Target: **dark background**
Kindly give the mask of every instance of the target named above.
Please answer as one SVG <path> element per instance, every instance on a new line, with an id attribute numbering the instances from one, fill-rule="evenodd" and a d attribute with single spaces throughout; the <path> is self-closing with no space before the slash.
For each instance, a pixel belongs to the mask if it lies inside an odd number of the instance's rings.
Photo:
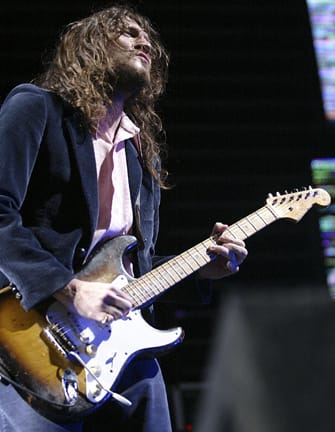
<path id="1" fill-rule="evenodd" d="M 161 232 L 158 253 L 179 253 L 207 237 L 215 221 L 232 223 L 263 206 L 268 194 L 308 186 L 312 183 L 310 165 L 312 157 L 332 156 L 333 129 L 325 121 L 306 3 L 302 0 L 177 1 L 157 2 L 152 0 L 135 2 L 160 30 L 162 39 L 171 54 L 170 77 L 166 94 L 159 106 L 167 133 L 169 148 L 168 166 L 175 188 L 162 194 Z M 222 317 L 229 317 L 232 321 L 241 319 L 241 314 L 231 313 L 237 305 L 230 299 L 239 297 L 239 304 L 248 305 L 248 321 L 255 332 L 248 335 L 248 343 L 259 347 L 258 365 L 264 362 L 263 354 L 268 350 L 267 340 L 271 339 L 276 353 L 272 358 L 275 376 L 284 379 L 288 395 L 294 392 L 289 378 L 295 371 L 290 369 L 302 351 L 294 341 L 306 332 L 306 315 L 320 305 L 307 322 L 313 330 L 313 339 L 306 339 L 304 347 L 316 352 L 325 351 L 325 357 L 333 355 L 331 338 L 317 337 L 327 334 L 334 324 L 332 306 L 328 298 L 318 224 L 318 211 L 311 209 L 299 224 L 281 220 L 248 240 L 249 256 L 237 276 L 216 283 L 212 303 L 203 307 L 177 305 L 160 307 L 159 321 L 161 326 L 182 325 L 186 331 L 186 340 L 177 350 L 162 360 L 171 397 L 171 404 L 177 431 L 191 427 L 198 398 L 204 394 L 202 384 L 206 379 L 208 359 L 223 350 L 211 339 L 220 330 Z M 14 85 L 30 80 L 41 71 L 41 58 L 52 48 L 58 33 L 66 24 L 87 15 L 94 9 L 109 3 L 83 0 L 68 2 L 16 1 L 2 2 L 0 18 L 0 47 L 1 51 L 0 96 L 2 100 Z M 323 401 L 309 384 L 309 377 L 325 370 L 324 357 L 311 364 L 307 353 L 303 363 L 298 362 L 311 404 L 315 400 L 320 409 L 313 410 L 317 419 L 322 413 Z M 260 431 L 261 427 L 233 426 L 221 426 L 224 431 Z M 292 339 L 290 361 L 282 362 L 283 351 L 292 333 L 296 339 Z M 276 314 L 279 331 L 271 331 L 273 323 L 271 310 Z M 295 318 L 291 328 L 287 319 L 287 307 Z M 231 375 L 235 360 L 220 376 Z M 247 378 L 250 366 L 247 358 L 242 367 Z M 323 316 L 326 309 L 328 319 L 321 326 L 318 317 Z M 236 335 L 240 342 L 247 336 L 243 332 Z M 234 358 L 234 351 L 224 344 L 230 356 Z M 224 328 L 237 328 L 229 322 Z M 330 395 L 324 394 L 325 400 L 333 400 Z M 217 338 L 220 345 L 226 336 Z M 329 384 L 328 374 L 322 378 Z M 296 421 L 289 416 L 291 425 Z M 242 355 L 237 350 L 236 359 Z M 265 390 L 270 394 L 273 388 Z"/>

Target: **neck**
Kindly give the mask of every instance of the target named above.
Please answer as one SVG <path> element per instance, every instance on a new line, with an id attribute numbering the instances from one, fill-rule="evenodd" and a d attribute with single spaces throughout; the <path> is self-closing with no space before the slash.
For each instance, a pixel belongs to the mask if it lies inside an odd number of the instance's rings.
<path id="1" fill-rule="evenodd" d="M 108 112 L 108 120 L 109 130 L 112 136 L 114 137 L 117 130 L 119 126 L 123 111 L 124 111 L 124 103 L 125 99 L 120 96 L 116 96 L 112 98 L 113 104 L 109 107 Z"/>

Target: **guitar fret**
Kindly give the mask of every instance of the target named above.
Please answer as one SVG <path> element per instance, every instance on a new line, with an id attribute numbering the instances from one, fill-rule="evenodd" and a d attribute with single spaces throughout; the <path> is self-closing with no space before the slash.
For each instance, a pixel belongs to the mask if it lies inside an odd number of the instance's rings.
<path id="1" fill-rule="evenodd" d="M 140 280 L 135 280 L 130 284 L 128 285 L 128 289 L 127 291 L 132 298 L 133 298 L 135 305 L 136 306 L 142 304 L 146 297 L 143 293 L 143 287 Z"/>
<path id="2" fill-rule="evenodd" d="M 37 324 L 42 320 L 48 324 L 43 330 L 43 334 L 56 355 L 55 357 L 56 375 L 52 377 L 48 371 L 50 356 L 39 355 L 47 360 L 40 369 L 43 374 L 37 377 L 42 384 L 48 381 L 51 398 L 58 406 L 64 406 L 64 396 L 57 386 L 52 387 L 51 378 L 55 379 L 58 385 L 58 369 L 63 367 L 64 359 L 73 356 L 84 371 L 92 371 L 98 363 L 101 367 L 101 373 L 84 377 L 82 384 L 86 400 L 82 399 L 76 409 L 77 413 L 91 409 L 93 405 L 103 403 L 112 393 L 107 389 L 112 389 L 130 359 L 145 351 L 150 351 L 173 347 L 183 339 L 183 332 L 180 327 L 159 333 L 147 324 L 139 311 L 167 289 L 204 265 L 216 256 L 208 253 L 208 248 L 212 245 L 219 244 L 221 235 L 217 233 L 209 238 L 136 279 L 128 273 L 123 265 L 124 256 L 134 248 L 137 240 L 132 236 L 121 236 L 102 242 L 88 259 L 84 267 L 75 276 L 81 280 L 111 283 L 119 276 L 123 276 L 119 283 L 129 281 L 120 289 L 130 294 L 134 306 L 120 328 L 116 322 L 116 327 L 93 321 L 88 321 L 74 312 L 69 313 L 68 308 L 56 301 L 51 303 L 45 311 L 37 311 L 37 320 L 33 317 Z M 331 204 L 331 196 L 321 189 L 314 190 L 310 187 L 309 191 L 283 195 L 269 196 L 264 207 L 227 228 L 226 233 L 238 239 L 248 237 L 280 218 L 286 218 L 298 222 L 313 204 L 327 206 Z M 22 351 L 18 333 L 16 341 L 7 341 L 8 348 L 13 351 L 10 356 L 11 361 L 9 372 L 15 374 L 16 369 L 32 366 L 27 363 L 20 364 Z M 11 301 L 15 310 L 17 302 L 13 296 L 5 297 L 3 306 L 7 308 L 12 306 Z M 82 350 L 77 341 L 87 346 L 87 350 Z M 28 376 L 23 384 L 29 386 L 31 380 Z M 36 337 L 40 337 L 40 325 L 33 325 L 38 328 Z M 90 351 L 93 346 L 97 354 L 92 357 Z M 31 327 L 29 315 L 26 327 Z M 3 292 L 10 291 L 10 287 L 5 287 Z M 22 333 L 22 325 L 18 332 Z M 22 315 L 21 322 L 26 318 Z"/>
<path id="3" fill-rule="evenodd" d="M 131 295 L 133 307 L 137 307 L 141 305 L 143 302 L 144 301 L 140 299 L 133 295 L 129 292 L 130 297 Z"/>
<path id="4" fill-rule="evenodd" d="M 267 224 L 262 217 L 261 218 L 260 212 L 255 212 L 255 213 L 249 216 L 249 220 L 255 228 L 255 232 L 256 232 L 267 226 Z M 252 219 L 252 223 L 251 221 Z"/>
<path id="5" fill-rule="evenodd" d="M 268 225 L 277 219 L 277 215 L 268 207 L 264 207 L 257 212 L 257 213 L 265 223 L 267 225 Z M 261 212 L 262 214 L 262 215 L 260 214 Z"/>
<path id="6" fill-rule="evenodd" d="M 177 281 L 179 281 L 181 280 L 189 274 L 187 273 L 186 273 L 184 268 L 178 263 L 177 259 L 172 259 L 169 263 L 169 267 L 173 270 L 177 277 L 178 278 Z"/>
<path id="7" fill-rule="evenodd" d="M 209 238 L 178 256 L 170 260 L 148 273 L 129 284 L 129 291 L 135 301 L 135 307 L 137 307 L 156 297 L 165 291 L 170 287 L 188 276 L 206 264 L 211 261 L 211 256 L 207 254 L 207 250 L 214 240 Z"/>
<path id="8" fill-rule="evenodd" d="M 166 286 L 164 283 L 165 281 L 161 278 L 159 277 L 159 273 L 155 272 L 155 270 L 150 273 L 149 274 L 150 287 L 152 288 L 152 292 L 156 294 L 160 294 L 164 289 L 165 291 Z"/>
<path id="9" fill-rule="evenodd" d="M 187 254 L 185 252 L 179 256 L 179 261 L 181 261 L 183 262 L 178 264 L 183 266 L 183 270 L 188 274 L 192 273 L 194 270 L 191 265 L 189 261 L 186 256 Z M 185 266 L 187 267 L 184 267 Z"/>
<path id="10" fill-rule="evenodd" d="M 248 217 L 248 216 L 245 218 L 253 228 L 255 233 L 257 230 L 258 232 L 258 227 L 256 227 L 253 223 L 251 219 L 252 219 L 252 217 Z"/>
<path id="11" fill-rule="evenodd" d="M 236 224 L 235 227 L 239 229 L 242 232 L 243 236 L 242 238 L 244 238 L 248 236 L 247 232 L 247 228 L 245 231 L 240 224 Z M 243 227 L 246 228 L 246 226 Z M 238 237 L 241 238 L 241 236 Z"/>
<path id="12" fill-rule="evenodd" d="M 196 259 L 191 252 L 192 251 L 188 251 L 188 252 L 184 254 L 186 254 L 189 256 L 186 259 L 188 264 L 194 272 L 195 271 L 199 268 L 199 263 Z M 199 258 L 199 255 L 196 256 Z"/>
<path id="13" fill-rule="evenodd" d="M 137 299 L 136 300 L 133 296 L 133 308 L 135 308 L 140 307 L 143 303 L 142 299 L 141 301 Z"/>
<path id="14" fill-rule="evenodd" d="M 153 280 L 152 274 L 151 273 L 147 273 L 149 274 L 146 274 L 144 279 L 141 280 L 142 284 L 141 284 L 144 289 L 145 295 L 145 300 L 146 300 L 156 294 L 156 295 L 159 294 L 159 291 L 157 291 L 156 285 Z"/>
<path id="15" fill-rule="evenodd" d="M 172 286 L 175 282 L 175 281 L 168 271 L 165 267 L 165 265 L 163 265 L 154 270 L 161 276 L 159 277 L 161 277 L 165 279 L 167 286 Z"/>
<path id="16" fill-rule="evenodd" d="M 212 236 L 180 254 L 142 276 L 130 282 L 123 288 L 131 297 L 136 308 L 146 304 L 175 284 L 199 269 L 212 260 L 213 256 L 206 251 L 221 237 L 219 233 Z M 280 218 L 284 217 L 298 221 L 306 210 L 311 207 L 307 202 L 308 208 L 300 208 L 306 200 L 312 199 L 314 204 L 325 206 L 329 205 L 331 201 L 329 194 L 321 190 L 313 192 L 308 191 L 305 196 L 301 193 L 289 194 L 282 196 L 278 195 L 274 197 L 270 195 L 265 206 L 250 214 L 234 224 L 228 227 L 226 232 L 234 238 L 243 240 Z M 99 253 L 110 260 L 110 256 L 117 258 L 115 251 L 130 250 L 135 243 L 135 238 L 131 236 L 122 236 L 118 239 L 113 239 L 101 246 Z M 98 268 L 99 272 L 105 270 L 105 265 L 100 268 L 100 261 L 107 262 L 107 259 L 95 260 L 94 255 L 86 266 L 77 275 L 85 279 L 91 273 L 96 273 Z M 111 272 L 114 273 L 114 267 Z"/>
<path id="17" fill-rule="evenodd" d="M 208 246 L 204 242 L 199 245 L 194 246 L 193 248 L 188 251 L 188 252 L 190 256 L 196 264 L 197 266 L 196 270 L 197 269 L 203 266 L 212 260 L 211 259 L 210 257 L 207 253 Z M 200 250 L 200 245 L 201 247 L 204 250 Z"/>
<path id="18" fill-rule="evenodd" d="M 170 275 L 167 272 L 163 273 L 160 267 L 158 267 L 158 268 L 154 270 L 155 274 L 159 274 L 158 275 L 159 280 L 162 280 L 161 284 L 163 285 L 164 283 L 165 287 L 166 288 L 167 288 L 174 284 L 174 281 Z"/>
<path id="19" fill-rule="evenodd" d="M 169 274 L 173 279 L 174 283 L 175 283 L 179 282 L 180 278 L 178 273 L 175 268 L 172 262 L 175 259 L 173 259 L 163 264 L 164 269 L 169 273 Z"/>
<path id="20" fill-rule="evenodd" d="M 228 232 L 236 238 L 243 240 L 249 237 L 266 226 L 273 222 L 277 217 L 275 213 L 268 207 L 264 207 L 251 214 L 228 228 Z"/>
<path id="21" fill-rule="evenodd" d="M 136 306 L 139 306 L 156 297 L 165 291 L 170 287 L 188 276 L 211 261 L 211 257 L 207 252 L 208 247 L 214 242 L 215 244 L 215 239 L 211 237 L 210 238 L 198 244 L 174 258 L 170 260 L 133 282 L 136 292 Z M 251 214 L 242 220 L 234 224 L 228 228 L 228 232 L 234 237 L 240 239 L 244 239 L 252 235 L 266 226 L 275 220 L 276 216 L 272 210 L 264 206 L 263 208 Z"/>
<path id="22" fill-rule="evenodd" d="M 228 229 L 230 233 L 234 233 L 236 238 L 243 239 L 244 239 L 250 236 L 256 232 L 255 228 L 255 224 L 251 222 L 248 218 L 246 218 L 239 222 L 240 223 L 235 223 L 233 226 Z M 242 233 L 242 235 L 240 234 L 238 233 Z"/>
<path id="23" fill-rule="evenodd" d="M 256 218 L 254 222 L 252 219 L 254 218 L 250 217 L 246 217 L 243 221 L 243 230 L 246 236 L 248 237 L 252 235 L 258 231 L 257 223 L 257 219 Z M 242 228 L 242 226 L 240 223 L 240 227 Z"/>

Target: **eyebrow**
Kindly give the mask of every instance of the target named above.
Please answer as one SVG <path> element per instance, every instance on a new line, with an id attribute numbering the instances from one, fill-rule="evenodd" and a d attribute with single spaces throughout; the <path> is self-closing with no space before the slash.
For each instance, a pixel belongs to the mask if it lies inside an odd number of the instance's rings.
<path id="1" fill-rule="evenodd" d="M 132 28 L 137 29 L 144 33 L 148 40 L 150 40 L 150 38 L 149 34 L 138 22 L 133 19 L 126 17 L 122 22 L 122 27 L 127 28 Z"/>

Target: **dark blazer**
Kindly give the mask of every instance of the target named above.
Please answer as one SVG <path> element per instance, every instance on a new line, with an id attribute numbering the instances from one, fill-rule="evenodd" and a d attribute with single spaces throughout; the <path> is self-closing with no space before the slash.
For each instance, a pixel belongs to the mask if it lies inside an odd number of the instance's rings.
<path id="1" fill-rule="evenodd" d="M 96 165 L 91 137 L 76 111 L 57 95 L 30 84 L 23 84 L 13 89 L 4 102 L 0 114 L 0 271 L 15 285 L 22 296 L 21 305 L 28 310 L 64 286 L 72 279 L 76 266 L 82 259 L 91 242 L 97 221 L 98 201 Z M 135 147 L 128 140 L 126 150 L 131 196 L 135 218 L 139 224 L 143 244 L 138 253 L 138 274 L 142 274 L 151 269 L 158 229 L 158 212 L 160 197 L 160 189 L 149 173 L 143 168 L 140 157 Z"/>

